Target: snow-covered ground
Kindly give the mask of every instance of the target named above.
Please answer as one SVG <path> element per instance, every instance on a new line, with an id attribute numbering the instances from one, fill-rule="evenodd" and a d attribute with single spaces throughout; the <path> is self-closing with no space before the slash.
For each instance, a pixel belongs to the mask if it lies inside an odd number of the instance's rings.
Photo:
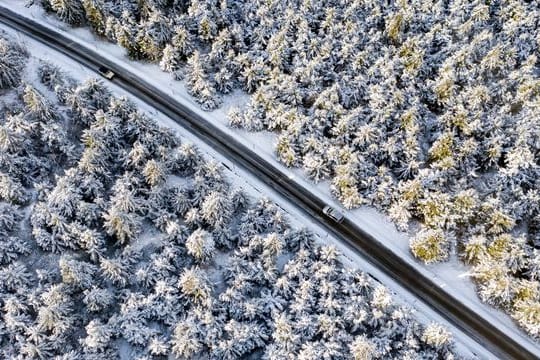
<path id="1" fill-rule="evenodd" d="M 246 103 L 248 96 L 238 92 L 224 98 L 224 106 L 212 112 L 203 112 L 187 93 L 182 83 L 173 80 L 169 74 L 162 72 L 155 64 L 146 64 L 128 60 L 123 49 L 116 45 L 101 41 L 85 28 L 75 29 L 44 14 L 42 9 L 35 6 L 28 8 L 24 7 L 24 3 L 16 0 L 2 0 L 2 5 L 40 22 L 58 31 L 123 66 L 148 82 L 168 90 L 175 98 L 201 114 L 224 130 L 240 138 L 255 151 L 269 160 L 300 184 L 310 189 L 317 195 L 336 208 L 340 208 L 349 219 L 383 242 L 391 249 L 411 264 L 432 278 L 436 284 L 458 297 L 468 306 L 474 309 L 478 314 L 531 349 L 538 351 L 538 345 L 525 335 L 514 323 L 510 317 L 499 311 L 480 302 L 468 273 L 469 269 L 454 257 L 444 264 L 426 265 L 416 262 L 409 251 L 407 234 L 399 232 L 387 218 L 372 208 L 366 207 L 351 211 L 347 211 L 330 195 L 328 183 L 314 184 L 306 180 L 301 170 L 287 168 L 276 161 L 273 152 L 275 135 L 267 132 L 251 133 L 227 127 L 226 113 L 231 106 Z M 294 224 L 305 224 L 309 222 L 294 205 L 282 198 L 271 189 L 239 168 L 235 168 L 233 164 L 173 122 L 155 110 L 138 101 L 138 105 L 147 111 L 155 114 L 157 119 L 177 130 L 181 137 L 197 144 L 205 153 L 232 168 L 231 180 L 246 189 L 250 194 L 268 196 L 281 205 L 291 216 Z M 374 276 L 400 296 L 404 302 L 411 304 L 419 310 L 418 316 L 426 321 L 445 322 L 442 318 L 414 298 L 413 296 L 364 260 L 314 224 L 310 227 L 324 241 L 335 243 L 345 254 L 348 259 L 349 265 L 361 268 Z M 77 77 L 82 78 L 96 75 L 90 71 L 28 38 L 18 35 L 31 49 L 38 49 L 42 57 L 51 59 Z M 472 351 L 484 358 L 491 358 L 487 352 L 479 353 L 480 348 L 456 329 L 448 325 L 461 343 L 460 347 L 466 352 Z M 125 94 L 124 90 L 111 86 L 117 94 Z"/>
<path id="2" fill-rule="evenodd" d="M 309 225 L 321 242 L 328 242 L 333 243 L 344 252 L 344 260 L 347 266 L 358 268 L 371 274 L 393 291 L 396 302 L 416 308 L 415 317 L 423 323 L 437 322 L 445 324 L 454 334 L 458 351 L 467 358 L 472 357 L 476 354 L 481 358 L 493 358 L 491 354 L 432 311 L 399 286 L 391 279 L 387 277 L 356 254 L 349 251 L 342 244 L 304 216 L 298 209 L 281 197 L 270 188 L 246 172 L 236 167 L 226 159 L 167 117 L 112 84 L 108 84 L 116 95 L 126 95 L 136 102 L 138 106 L 147 112 L 153 114 L 159 122 L 174 129 L 176 133 L 184 141 L 196 143 L 199 148 L 208 156 L 219 162 L 227 164 L 231 169 L 228 173 L 230 182 L 246 190 L 248 194 L 254 197 L 266 196 L 277 202 L 290 217 L 292 225 L 297 227 Z M 8 28 L 0 27 L 30 49 L 32 53 L 40 54 L 41 59 L 53 61 L 57 65 L 64 69 L 75 78 L 82 79 L 89 77 L 96 77 L 95 73 L 35 41 Z M 37 59 L 32 59 L 31 61 L 37 64 Z M 145 240 L 151 240 L 150 236 Z"/>

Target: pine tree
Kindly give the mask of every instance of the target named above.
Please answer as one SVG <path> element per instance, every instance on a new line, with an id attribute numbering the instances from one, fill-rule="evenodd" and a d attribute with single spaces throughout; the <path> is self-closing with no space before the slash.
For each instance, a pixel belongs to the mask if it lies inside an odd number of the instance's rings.
<path id="1" fill-rule="evenodd" d="M 425 328 L 422 337 L 422 341 L 429 345 L 437 348 L 441 348 L 449 346 L 451 342 L 452 337 L 449 331 L 440 325 L 432 323 Z"/>
<path id="2" fill-rule="evenodd" d="M 131 15 L 131 14 L 128 10 L 124 10 L 120 18 L 119 22 L 115 23 L 114 32 L 114 36 L 120 46 L 121 46 L 127 50 L 127 54 L 129 58 L 137 60 L 143 58 L 143 54 L 140 48 L 140 43 L 136 41 L 136 35 L 138 30 L 138 26 L 135 19 Z"/>
<path id="3" fill-rule="evenodd" d="M 215 245 L 214 240 L 211 234 L 206 231 L 201 229 L 197 229 L 187 238 L 186 243 L 186 248 L 188 253 L 192 256 L 198 261 L 202 262 L 210 259 L 214 256 L 215 250 Z"/>
<path id="4" fill-rule="evenodd" d="M 181 56 L 178 50 L 174 48 L 174 46 L 168 43 L 163 50 L 163 55 L 159 64 L 161 69 L 166 72 L 176 74 L 180 69 L 182 65 Z M 181 80 L 181 78 L 177 78 L 177 80 Z"/>
<path id="5" fill-rule="evenodd" d="M 95 32 L 99 35 L 104 36 L 106 32 L 105 27 L 106 17 L 102 10 L 104 6 L 102 1 L 98 0 L 82 0 L 82 5 L 84 9 L 85 17 L 88 22 Z"/>
<path id="6" fill-rule="evenodd" d="M 140 255 L 137 250 L 135 250 L 129 246 L 123 248 L 122 253 L 118 256 L 110 258 L 101 258 L 99 264 L 103 277 L 118 286 L 123 287 L 129 283 L 130 277 L 133 270 L 134 264 L 140 260 Z"/>
<path id="7" fill-rule="evenodd" d="M 540 302 L 536 299 L 531 299 L 527 300 L 521 300 L 517 302 L 514 306 L 514 310 L 512 316 L 530 335 L 534 336 L 538 336 L 540 333 Z"/>
<path id="8" fill-rule="evenodd" d="M 194 50 L 193 41 L 194 41 L 191 36 L 190 32 L 184 26 L 180 25 L 174 29 L 174 34 L 171 43 L 174 50 L 178 52 L 180 60 L 184 61 L 188 59 L 192 55 Z"/>
<path id="9" fill-rule="evenodd" d="M 104 226 L 108 234 L 116 237 L 121 244 L 126 243 L 135 238 L 141 230 L 140 227 L 140 220 L 137 214 L 125 212 L 115 207 L 111 207 L 103 216 L 104 221 Z"/>
<path id="10" fill-rule="evenodd" d="M 22 255 L 27 255 L 31 252 L 31 248 L 29 244 L 24 240 L 14 236 L 10 236 L 2 235 L 0 231 L 0 263 L 2 265 L 11 263 L 15 261 Z"/>
<path id="11" fill-rule="evenodd" d="M 428 263 L 444 260 L 448 257 L 448 243 L 443 232 L 441 230 L 423 229 L 411 240 L 410 244 L 412 253 L 417 257 Z"/>
<path id="12" fill-rule="evenodd" d="M 61 20 L 66 22 L 72 25 L 80 25 L 84 22 L 85 18 L 84 9 L 82 4 L 80 0 L 47 0 L 50 4 L 51 8 L 58 16 Z"/>
<path id="13" fill-rule="evenodd" d="M 28 54 L 24 48 L 14 43 L 3 37 L 0 37 L 0 89 L 7 89 L 15 87 L 20 83 L 22 72 L 26 65 Z"/>
<path id="14" fill-rule="evenodd" d="M 115 298 L 111 291 L 107 289 L 100 288 L 95 286 L 93 286 L 84 290 L 84 296 L 83 301 L 89 311 L 94 312 L 102 312 L 108 310 L 114 302 Z"/>
<path id="15" fill-rule="evenodd" d="M 196 268 L 191 268 L 185 270 L 181 275 L 179 281 L 179 285 L 181 292 L 191 299 L 196 303 L 203 303 L 209 299 L 212 290 L 209 282 L 207 278 L 204 273 L 200 270 Z"/>
<path id="16" fill-rule="evenodd" d="M 233 214 L 233 209 L 231 201 L 223 192 L 214 191 L 206 195 L 201 205 L 201 214 L 203 219 L 216 229 L 221 229 L 229 223 Z"/>
<path id="17" fill-rule="evenodd" d="M 81 340 L 81 343 L 92 352 L 97 351 L 103 351 L 109 346 L 113 336 L 113 330 L 109 325 L 101 323 L 101 321 L 96 319 L 91 321 L 87 324 L 85 329 L 87 336 Z"/>
<path id="18" fill-rule="evenodd" d="M 147 182 L 151 186 L 156 186 L 160 184 L 165 180 L 167 172 L 164 166 L 160 163 L 154 160 L 149 160 L 145 165 L 143 170 L 143 174 Z"/>
<path id="19" fill-rule="evenodd" d="M 5 174 L 0 171 L 0 199 L 8 202 L 14 204 L 23 204 L 27 201 L 28 195 L 24 188 L 20 182 L 10 177 L 9 175 Z"/>
<path id="20" fill-rule="evenodd" d="M 59 265 L 63 283 L 74 287 L 78 289 L 88 289 L 94 284 L 98 269 L 95 265 L 63 256 L 59 261 Z"/>
<path id="21" fill-rule="evenodd" d="M 204 110 L 212 110 L 216 108 L 220 105 L 221 101 L 213 85 L 208 76 L 207 71 L 204 67 L 199 51 L 195 51 L 192 56 L 188 59 L 187 64 L 186 86 L 189 93 L 194 96 L 201 105 Z"/>
<path id="22" fill-rule="evenodd" d="M 138 46 L 144 57 L 149 59 L 151 61 L 158 61 L 162 56 L 163 49 L 172 37 L 172 32 L 167 18 L 162 14 L 154 11 L 140 29 L 137 38 Z"/>
<path id="23" fill-rule="evenodd" d="M 151 355 L 157 356 L 161 355 L 164 356 L 168 354 L 169 352 L 169 346 L 167 343 L 165 339 L 159 338 L 152 338 L 148 346 L 148 350 Z"/>
<path id="24" fill-rule="evenodd" d="M 200 330 L 196 319 L 191 316 L 189 316 L 182 320 L 175 326 L 173 334 L 171 338 L 171 349 L 173 354 L 179 357 L 183 357 L 187 358 L 192 357 L 199 353 L 203 350 L 203 341 L 201 337 Z"/>
<path id="25" fill-rule="evenodd" d="M 40 329 L 53 332 L 52 334 L 60 337 L 68 335 L 74 328 L 76 318 L 73 313 L 73 309 L 74 305 L 72 300 L 68 294 L 64 285 L 52 285 L 48 290 L 42 293 L 40 297 L 42 302 L 41 306 L 37 310 L 37 325 Z"/>
<path id="26" fill-rule="evenodd" d="M 325 160 L 321 155 L 314 153 L 309 153 L 304 156 L 303 161 L 303 167 L 308 177 L 316 183 L 327 178 L 330 172 L 327 164 Z"/>
<path id="27" fill-rule="evenodd" d="M 23 289 L 27 289 L 31 283 L 32 277 L 27 267 L 21 261 L 16 261 L 1 268 L 0 269 L 0 282 L 1 280 L 0 290 L 4 293 L 14 293 Z"/>

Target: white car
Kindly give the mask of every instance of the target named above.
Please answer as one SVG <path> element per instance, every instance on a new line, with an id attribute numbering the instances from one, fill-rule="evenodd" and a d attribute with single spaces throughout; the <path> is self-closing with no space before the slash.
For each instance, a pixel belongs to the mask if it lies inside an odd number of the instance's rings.
<path id="1" fill-rule="evenodd" d="M 335 222 L 340 223 L 343 221 L 344 217 L 344 215 L 337 210 L 328 205 L 323 208 L 323 213 L 335 221 Z"/>
<path id="2" fill-rule="evenodd" d="M 116 74 L 112 71 L 104 67 L 99 67 L 98 71 L 101 75 L 107 79 L 111 80 L 115 75 Z"/>

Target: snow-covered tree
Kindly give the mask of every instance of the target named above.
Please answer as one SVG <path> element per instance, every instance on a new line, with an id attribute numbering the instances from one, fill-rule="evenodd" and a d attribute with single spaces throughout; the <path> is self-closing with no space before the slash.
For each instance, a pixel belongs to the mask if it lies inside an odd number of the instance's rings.
<path id="1" fill-rule="evenodd" d="M 62 20 L 70 24 L 75 25 L 79 25 L 83 23 L 85 19 L 85 15 L 84 8 L 80 0 L 46 0 L 51 8 L 58 16 Z"/>
<path id="2" fill-rule="evenodd" d="M 97 320 L 92 320 L 86 325 L 85 329 L 87 334 L 85 338 L 81 340 L 81 341 L 85 348 L 89 349 L 91 352 L 96 351 L 101 351 L 110 345 L 113 335 L 113 330 L 108 324 L 104 324 Z"/>
<path id="3" fill-rule="evenodd" d="M 100 312 L 105 311 L 110 308 L 111 305 L 113 305 L 115 299 L 113 295 L 110 290 L 93 286 L 84 290 L 84 295 L 83 302 L 87 307 L 89 311 L 96 312 Z"/>
<path id="4" fill-rule="evenodd" d="M 201 331 L 196 319 L 190 316 L 187 317 L 187 318 L 181 321 L 175 326 L 173 334 L 171 338 L 171 349 L 173 354 L 179 357 L 189 358 L 195 356 L 203 350 L 203 341 Z"/>
<path id="5" fill-rule="evenodd" d="M 126 243 L 135 238 L 141 230 L 140 229 L 140 220 L 137 214 L 125 212 L 117 208 L 113 207 L 107 213 L 103 215 L 104 225 L 108 233 L 116 237 L 120 243 Z"/>
<path id="6" fill-rule="evenodd" d="M 445 260 L 448 256 L 448 243 L 443 232 L 439 230 L 423 229 L 411 241 L 411 250 L 414 255 L 426 262 L 435 262 Z"/>
<path id="7" fill-rule="evenodd" d="M 23 69 L 24 69 L 28 58 L 28 54 L 24 47 L 18 45 L 14 42 L 7 39 L 2 36 L 0 39 L 0 89 L 7 89 L 15 87 L 20 83 Z"/>
<path id="8" fill-rule="evenodd" d="M 215 243 L 212 234 L 202 229 L 197 229 L 187 238 L 186 243 L 186 248 L 188 253 L 192 256 L 198 261 L 205 261 L 212 258 L 215 252 Z"/>
<path id="9" fill-rule="evenodd" d="M 207 278 L 203 272 L 196 268 L 191 268 L 185 270 L 180 276 L 178 285 L 179 285 L 181 292 L 197 303 L 203 302 L 209 299 L 212 290 L 209 282 Z"/>
<path id="10" fill-rule="evenodd" d="M 92 264 L 66 257 L 62 257 L 59 261 L 59 265 L 63 283 L 69 285 L 73 286 L 79 289 L 88 289 L 93 285 L 97 276 L 98 267 Z"/>
<path id="11" fill-rule="evenodd" d="M 208 194 L 204 199 L 201 205 L 201 214 L 204 220 L 208 222 L 212 226 L 217 229 L 222 229 L 230 220 L 233 214 L 233 210 L 231 200 L 224 193 L 215 191 Z"/>

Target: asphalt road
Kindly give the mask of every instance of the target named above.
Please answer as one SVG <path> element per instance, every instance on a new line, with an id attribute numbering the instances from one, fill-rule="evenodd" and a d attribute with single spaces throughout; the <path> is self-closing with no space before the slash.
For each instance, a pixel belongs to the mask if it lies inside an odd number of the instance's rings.
<path id="1" fill-rule="evenodd" d="M 442 289 L 429 278 L 388 249 L 382 243 L 347 219 L 341 223 L 337 223 L 322 213 L 325 202 L 305 188 L 291 179 L 274 165 L 255 153 L 249 148 L 161 90 L 141 79 L 137 75 L 110 61 L 96 52 L 68 39 L 63 35 L 0 6 L 0 22 L 21 32 L 64 54 L 85 66 L 96 71 L 102 66 L 112 70 L 116 75 L 112 81 L 119 86 L 163 113 L 197 136 L 234 163 L 250 172 L 311 216 L 316 222 L 414 295 L 474 340 L 501 359 L 540 359 L 540 348 L 532 346 L 524 346 L 465 306 L 460 300 Z"/>

